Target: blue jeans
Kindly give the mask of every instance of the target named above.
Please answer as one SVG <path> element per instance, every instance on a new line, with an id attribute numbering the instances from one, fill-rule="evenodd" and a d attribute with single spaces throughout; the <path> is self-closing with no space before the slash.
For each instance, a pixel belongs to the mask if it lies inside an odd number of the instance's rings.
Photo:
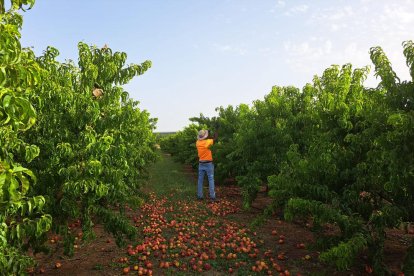
<path id="1" fill-rule="evenodd" d="M 203 188 L 204 174 L 207 174 L 209 185 L 209 191 L 210 197 L 211 199 L 215 199 L 215 195 L 214 174 L 214 165 L 211 161 L 211 163 L 199 163 L 198 185 L 197 194 L 198 198 L 203 198 Z"/>

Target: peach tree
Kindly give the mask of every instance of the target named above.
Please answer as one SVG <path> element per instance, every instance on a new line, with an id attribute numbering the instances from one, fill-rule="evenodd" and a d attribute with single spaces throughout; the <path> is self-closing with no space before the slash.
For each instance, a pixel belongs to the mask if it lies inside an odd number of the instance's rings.
<path id="1" fill-rule="evenodd" d="M 131 238 L 137 234 L 136 230 L 122 214 L 126 204 L 139 204 L 142 200 L 139 195 L 140 187 L 148 165 L 157 158 L 154 147 L 155 137 L 152 132 L 156 123 L 155 119 L 151 119 L 148 112 L 138 108 L 138 102 L 133 100 L 122 87 L 134 77 L 142 74 L 152 66 L 150 61 L 126 66 L 127 54 L 120 52 L 113 53 L 109 47 L 98 48 L 79 43 L 79 61 L 77 66 L 71 61 L 63 63 L 56 60 L 59 53 L 57 49 L 49 46 L 37 60 L 40 66 L 46 73 L 46 80 L 31 98 L 39 114 L 38 122 L 26 135 L 26 139 L 39 146 L 40 150 L 39 158 L 33 162 L 33 169 L 38 176 L 38 183 L 35 187 L 36 192 L 45 196 L 47 200 L 47 209 L 54 218 L 53 230 L 65 237 L 65 251 L 68 255 L 73 253 L 74 234 L 68 228 L 73 221 L 81 220 L 84 241 L 94 237 L 93 224 L 98 221 L 104 223 L 106 229 L 115 235 L 118 243 L 122 242 L 124 237 Z"/>
<path id="2" fill-rule="evenodd" d="M 367 254 L 369 264 L 376 275 L 386 275 L 390 273 L 383 263 L 383 252 L 387 229 L 397 227 L 403 222 L 412 220 L 412 190 L 414 163 L 412 153 L 414 149 L 413 138 L 413 81 L 400 82 L 392 68 L 388 59 L 380 47 L 373 47 L 370 52 L 376 75 L 382 80 L 377 88 L 367 88 L 362 85 L 367 73 L 367 69 L 352 69 L 350 65 L 346 65 L 341 68 L 335 67 L 328 68 L 321 77 L 316 77 L 313 83 L 306 86 L 304 90 L 309 91 L 315 100 L 311 105 L 316 128 L 311 131 L 305 151 L 301 151 L 297 143 L 292 144 L 287 154 L 287 159 L 281 166 L 280 173 L 269 177 L 271 189 L 270 194 L 277 203 L 285 206 L 285 218 L 289 219 L 300 218 L 311 219 L 319 244 L 323 250 L 319 258 L 344 270 L 352 265 L 359 254 Z M 412 76 L 413 68 L 413 45 L 410 41 L 404 43 L 404 53 Z M 404 272 L 413 273 L 412 254 L 409 250 L 404 267 Z M 330 225 L 338 230 L 334 236 L 324 231 L 325 225 Z"/>
<path id="3" fill-rule="evenodd" d="M 370 52 L 376 75 L 381 80 L 377 88 L 364 87 L 364 83 L 369 71 L 368 67 L 354 69 L 350 64 L 330 67 L 301 90 L 293 87 L 276 87 L 262 100 L 257 100 L 249 107 L 242 105 L 237 107 L 219 108 L 219 116 L 213 120 L 199 117 L 199 121 L 208 124 L 218 122 L 221 130 L 219 141 L 213 148 L 217 168 L 226 177 L 235 176 L 242 189 L 245 207 L 249 207 L 262 185 L 268 184 L 273 202 L 267 210 L 268 214 L 279 208 L 284 209 L 285 218 L 290 220 L 300 218 L 311 222 L 321 251 L 320 259 L 343 269 L 349 268 L 360 254 L 367 254 L 367 264 L 378 275 L 384 275 L 389 273 L 383 262 L 383 252 L 387 229 L 398 227 L 413 218 L 414 145 L 414 93 L 414 45 L 411 40 L 402 44 L 412 80 L 400 82 L 388 59 L 380 47 L 373 47 Z M 407 274 L 414 273 L 414 247 L 410 246 L 405 260 L 404 269 Z M 178 145 L 183 137 L 177 134 L 170 143 Z M 334 228 L 335 236 L 323 230 L 327 227 Z M 193 152 L 183 151 L 183 162 Z"/>
<path id="4" fill-rule="evenodd" d="M 38 147 L 23 139 L 23 134 L 31 129 L 36 121 L 36 112 L 29 98 L 39 86 L 44 79 L 44 72 L 39 66 L 32 51 L 21 47 L 19 31 L 22 25 L 22 16 L 16 12 L 23 5 L 33 5 L 34 1 L 11 1 L 11 8 L 6 11 L 4 1 L 0 1 L 0 271 L 8 275 L 21 275 L 26 273 L 26 269 L 33 265 L 33 260 L 25 255 L 25 251 L 32 247 L 36 252 L 45 240 L 45 234 L 50 228 L 52 221 L 51 216 L 44 213 L 45 197 L 34 194 L 35 174 L 26 166 L 30 166 L 30 162 L 38 156 L 39 152 Z"/>
<path id="5" fill-rule="evenodd" d="M 183 163 L 190 164 L 194 168 L 196 168 L 198 163 L 198 157 L 196 147 L 196 141 L 199 129 L 206 128 L 206 126 L 196 124 L 192 123 L 181 131 L 171 135 L 164 137 L 160 140 L 160 145 L 163 150 L 171 154 L 174 160 Z"/>

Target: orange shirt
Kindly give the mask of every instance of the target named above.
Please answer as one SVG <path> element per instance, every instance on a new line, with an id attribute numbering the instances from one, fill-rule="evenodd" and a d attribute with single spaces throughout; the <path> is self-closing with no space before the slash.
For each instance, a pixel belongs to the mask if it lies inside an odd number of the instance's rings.
<path id="1" fill-rule="evenodd" d="M 213 146 L 214 140 L 212 139 L 207 139 L 203 140 L 197 140 L 196 145 L 198 152 L 199 160 L 202 161 L 213 161 L 212 154 L 211 150 L 209 148 L 212 144 Z"/>

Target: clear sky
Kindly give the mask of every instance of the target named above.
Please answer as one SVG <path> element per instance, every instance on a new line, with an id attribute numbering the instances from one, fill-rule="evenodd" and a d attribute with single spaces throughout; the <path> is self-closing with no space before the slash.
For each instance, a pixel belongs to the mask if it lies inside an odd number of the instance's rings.
<path id="1" fill-rule="evenodd" d="M 263 98 L 271 89 L 273 85 L 302 87 L 332 64 L 350 63 L 358 67 L 370 65 L 369 48 L 373 46 L 381 46 L 387 54 L 401 80 L 409 79 L 408 69 L 405 64 L 401 43 L 407 40 L 414 40 L 414 0 L 328 0 L 324 1 L 264 0 L 133 0 L 37 0 L 33 9 L 25 13 L 22 34 L 22 46 L 33 46 L 36 53 L 40 54 L 49 45 L 59 49 L 61 62 L 67 59 L 78 60 L 77 43 L 81 41 L 101 47 L 106 44 L 115 51 L 122 51 L 128 54 L 128 63 L 140 63 L 146 60 L 153 61 L 153 67 L 142 76 L 136 78 L 125 87 L 131 97 L 141 102 L 140 107 L 149 111 L 152 116 L 158 118 L 158 131 L 171 131 L 180 130 L 189 123 L 188 118 L 202 113 L 208 116 L 216 115 L 215 108 L 219 106 L 236 105 Z M 377 85 L 373 75 L 365 83 L 370 86 Z"/>

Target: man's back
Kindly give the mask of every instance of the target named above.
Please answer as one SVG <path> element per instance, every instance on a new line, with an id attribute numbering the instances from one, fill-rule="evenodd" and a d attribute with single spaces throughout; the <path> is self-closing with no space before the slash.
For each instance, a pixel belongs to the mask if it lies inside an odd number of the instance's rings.
<path id="1" fill-rule="evenodd" d="M 211 150 L 209 149 L 211 145 L 215 144 L 213 139 L 206 139 L 204 140 L 199 140 L 196 142 L 196 146 L 198 151 L 198 156 L 200 161 L 213 161 L 212 154 Z"/>

